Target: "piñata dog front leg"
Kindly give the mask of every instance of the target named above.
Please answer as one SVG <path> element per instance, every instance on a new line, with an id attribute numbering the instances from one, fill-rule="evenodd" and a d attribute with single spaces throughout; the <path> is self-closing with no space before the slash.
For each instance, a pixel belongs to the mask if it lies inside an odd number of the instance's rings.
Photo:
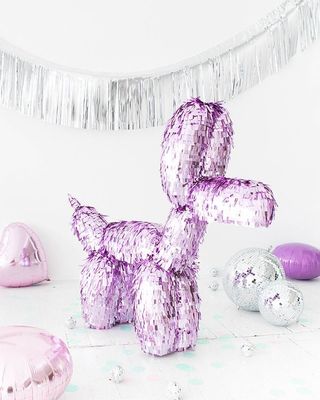
<path id="1" fill-rule="evenodd" d="M 175 295 L 175 284 L 173 275 L 151 264 L 145 266 L 141 269 L 135 282 L 134 322 L 134 326 L 141 345 L 141 349 L 146 353 L 159 356 L 165 355 L 175 351 L 176 320 Z"/>
<path id="2" fill-rule="evenodd" d="M 142 269 L 136 282 L 137 287 L 135 295 L 134 320 L 134 326 L 143 351 L 151 355 L 162 356 L 177 351 L 183 351 L 195 347 L 198 333 L 200 315 L 199 306 L 199 297 L 197 289 L 197 285 L 192 271 L 184 272 L 177 274 L 171 273 L 154 266 L 148 265 Z"/>
<path id="3" fill-rule="evenodd" d="M 181 351 L 195 347 L 198 333 L 200 315 L 199 306 L 200 302 L 196 280 L 197 267 L 194 262 L 197 257 L 199 245 L 204 235 L 206 223 L 200 221 L 187 210 L 181 210 L 173 209 L 170 214 L 166 223 L 161 241 L 152 262 L 141 269 L 135 282 L 134 325 L 143 350 L 150 354 L 161 356 L 176 351 Z"/>

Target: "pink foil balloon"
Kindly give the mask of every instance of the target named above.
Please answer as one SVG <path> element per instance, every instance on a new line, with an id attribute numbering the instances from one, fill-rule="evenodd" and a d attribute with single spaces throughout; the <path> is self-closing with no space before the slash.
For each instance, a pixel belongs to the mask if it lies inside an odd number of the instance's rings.
<path id="1" fill-rule="evenodd" d="M 293 279 L 302 280 L 307 280 L 315 278 L 320 276 L 320 250 L 312 246 L 306 244 L 298 243 L 288 243 L 277 246 L 273 251 L 273 254 L 277 256 L 280 260 L 282 264 L 285 271 L 286 276 Z"/>
<path id="2" fill-rule="evenodd" d="M 72 360 L 69 352 L 64 342 L 58 338 L 42 330 L 32 327 L 18 326 L 0 327 L 0 400 L 55 400 L 59 398 L 64 391 L 71 378 L 73 369 Z"/>
<path id="3" fill-rule="evenodd" d="M 4 229 L 0 243 L 0 286 L 11 287 L 20 287 L 29 286 L 33 284 L 48 280 L 47 264 L 45 254 L 43 248 L 37 235 L 27 226 L 21 223 L 12 223 Z"/>
<path id="4" fill-rule="evenodd" d="M 171 204 L 171 210 L 164 225 L 137 221 L 110 222 L 92 207 L 82 205 L 71 195 L 69 199 L 74 210 L 72 221 L 73 231 L 87 253 L 87 260 L 81 273 L 81 300 L 84 319 L 89 327 L 100 329 L 109 328 L 119 323 L 133 322 L 143 351 L 158 356 L 195 347 L 200 321 L 199 299 L 196 276 L 198 268 L 197 262 L 199 247 L 204 238 L 208 222 L 217 222 L 256 227 L 267 226 L 273 221 L 276 203 L 268 185 L 250 180 L 226 178 L 225 174 L 232 146 L 233 127 L 228 112 L 218 103 L 205 103 L 198 99 L 191 99 L 179 107 L 168 123 L 163 136 L 160 170 L 162 186 Z"/>

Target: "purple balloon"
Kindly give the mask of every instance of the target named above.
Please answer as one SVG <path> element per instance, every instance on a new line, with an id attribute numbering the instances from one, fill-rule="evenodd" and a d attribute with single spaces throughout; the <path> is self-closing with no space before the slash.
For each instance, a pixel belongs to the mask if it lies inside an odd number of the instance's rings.
<path id="1" fill-rule="evenodd" d="M 283 244 L 278 246 L 273 250 L 273 254 L 277 256 L 280 260 L 282 264 L 285 271 L 286 276 L 293 279 L 303 280 L 307 280 L 315 278 L 320 276 L 320 250 L 312 246 L 306 244 L 296 243 L 289 243 L 287 244 Z"/>
<path id="2" fill-rule="evenodd" d="M 228 112 L 218 103 L 205 103 L 198 99 L 191 99 L 178 108 L 168 123 L 163 136 L 160 169 L 162 186 L 171 204 L 171 210 L 164 225 L 137 221 L 110 222 L 92 207 L 84 206 L 71 196 L 69 200 L 74 210 L 72 221 L 73 231 L 87 253 L 87 260 L 82 270 L 81 283 L 81 300 L 84 319 L 90 328 L 105 329 L 121 323 L 133 322 L 143 350 L 147 353 L 160 356 L 194 347 L 196 343 L 200 320 L 199 299 L 196 277 L 198 266 L 197 260 L 200 245 L 204 238 L 208 222 L 228 223 L 254 227 L 267 226 L 273 221 L 276 204 L 272 192 L 268 186 L 262 183 L 249 180 L 228 178 L 224 177 L 232 146 L 233 127 Z"/>

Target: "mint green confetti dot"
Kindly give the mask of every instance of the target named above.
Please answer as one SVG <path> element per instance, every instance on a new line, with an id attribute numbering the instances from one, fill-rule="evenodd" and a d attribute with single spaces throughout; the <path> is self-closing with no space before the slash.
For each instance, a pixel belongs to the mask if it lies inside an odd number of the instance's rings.
<path id="1" fill-rule="evenodd" d="M 120 329 L 123 331 L 128 331 L 126 332 L 131 331 L 132 331 L 132 325 L 126 324 L 122 324 L 124 325 L 120 325 Z"/>
<path id="2" fill-rule="evenodd" d="M 197 378 L 193 378 L 193 379 L 188 380 L 188 383 L 194 385 L 202 385 L 203 383 L 203 381 L 202 380 Z"/>
<path id="3" fill-rule="evenodd" d="M 279 397 L 277 396 L 282 396 L 286 393 L 283 390 L 279 389 L 273 389 L 269 392 L 272 396 Z"/>
<path id="4" fill-rule="evenodd" d="M 292 384 L 297 385 L 302 385 L 304 384 L 304 380 L 300 378 L 291 378 L 290 381 Z"/>
<path id="5" fill-rule="evenodd" d="M 312 391 L 306 387 L 300 387 L 296 389 L 299 394 L 306 395 L 311 395 L 312 393 Z"/>
<path id="6" fill-rule="evenodd" d="M 218 340 L 222 341 L 226 341 L 234 338 L 234 336 L 226 334 L 227 335 L 223 335 L 219 337 L 218 336 Z"/>
<path id="7" fill-rule="evenodd" d="M 209 344 L 209 339 L 205 338 L 201 338 L 197 340 L 197 343 L 200 345 Z"/>
<path id="8" fill-rule="evenodd" d="M 114 360 L 109 360 L 111 361 L 107 361 L 102 368 L 103 371 L 108 372 L 110 371 L 119 364 L 118 362 Z"/>
<path id="9" fill-rule="evenodd" d="M 257 343 L 256 345 L 255 343 L 255 347 L 258 349 L 261 349 L 262 350 L 267 348 L 269 346 L 265 343 Z"/>
<path id="10" fill-rule="evenodd" d="M 211 366 L 218 369 L 223 368 L 224 364 L 223 366 L 223 363 L 219 362 L 214 362 L 210 365 L 213 365 Z"/>
<path id="11" fill-rule="evenodd" d="M 219 314 L 214 314 L 213 317 L 213 319 L 218 320 L 224 319 L 223 318 L 223 316 Z"/>
<path id="12" fill-rule="evenodd" d="M 176 368 L 182 371 L 189 372 L 194 370 L 194 368 L 190 365 L 182 363 L 179 364 L 178 365 L 177 363 Z"/>
<path id="13" fill-rule="evenodd" d="M 128 356 L 130 356 L 134 354 L 134 350 L 130 349 L 123 349 L 123 353 Z"/>
<path id="14" fill-rule="evenodd" d="M 131 371 L 135 373 L 143 373 L 145 370 L 145 368 L 141 366 L 135 366 L 131 368 Z"/>
<path id="15" fill-rule="evenodd" d="M 225 350 L 230 350 L 235 348 L 235 347 L 234 345 L 230 343 L 225 343 L 227 344 L 224 344 L 220 347 Z"/>
<path id="16" fill-rule="evenodd" d="M 187 358 L 191 358 L 195 357 L 195 353 L 192 351 L 187 351 L 181 354 L 183 355 L 183 356 Z"/>
<path id="17" fill-rule="evenodd" d="M 78 386 L 74 384 L 70 384 L 66 387 L 65 391 L 69 393 L 73 393 L 78 391 Z"/>

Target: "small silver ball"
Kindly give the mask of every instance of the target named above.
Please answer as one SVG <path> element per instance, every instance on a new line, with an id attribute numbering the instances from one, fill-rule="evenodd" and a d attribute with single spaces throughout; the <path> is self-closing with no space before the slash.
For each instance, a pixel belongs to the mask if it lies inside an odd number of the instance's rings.
<path id="1" fill-rule="evenodd" d="M 219 286 L 219 285 L 218 281 L 214 280 L 209 286 L 210 289 L 214 291 L 218 290 Z"/>
<path id="2" fill-rule="evenodd" d="M 77 321 L 71 316 L 69 316 L 66 320 L 65 324 L 68 329 L 74 329 L 76 327 L 77 323 Z"/>
<path id="3" fill-rule="evenodd" d="M 255 349 L 254 345 L 253 345 L 249 343 L 243 343 L 241 347 L 241 351 L 243 355 L 243 356 L 247 357 L 251 357 L 253 354 Z"/>
<path id="4" fill-rule="evenodd" d="M 119 365 L 118 365 L 112 369 L 110 373 L 109 380 L 115 383 L 119 383 L 123 381 L 124 375 L 124 369 Z"/>
<path id="5" fill-rule="evenodd" d="M 182 390 L 180 386 L 179 386 L 177 382 L 174 381 L 169 383 L 167 389 L 168 399 L 173 400 L 182 400 Z"/>
<path id="6" fill-rule="evenodd" d="M 217 277 L 218 275 L 218 270 L 214 268 L 211 270 L 211 276 L 213 277 Z"/>

